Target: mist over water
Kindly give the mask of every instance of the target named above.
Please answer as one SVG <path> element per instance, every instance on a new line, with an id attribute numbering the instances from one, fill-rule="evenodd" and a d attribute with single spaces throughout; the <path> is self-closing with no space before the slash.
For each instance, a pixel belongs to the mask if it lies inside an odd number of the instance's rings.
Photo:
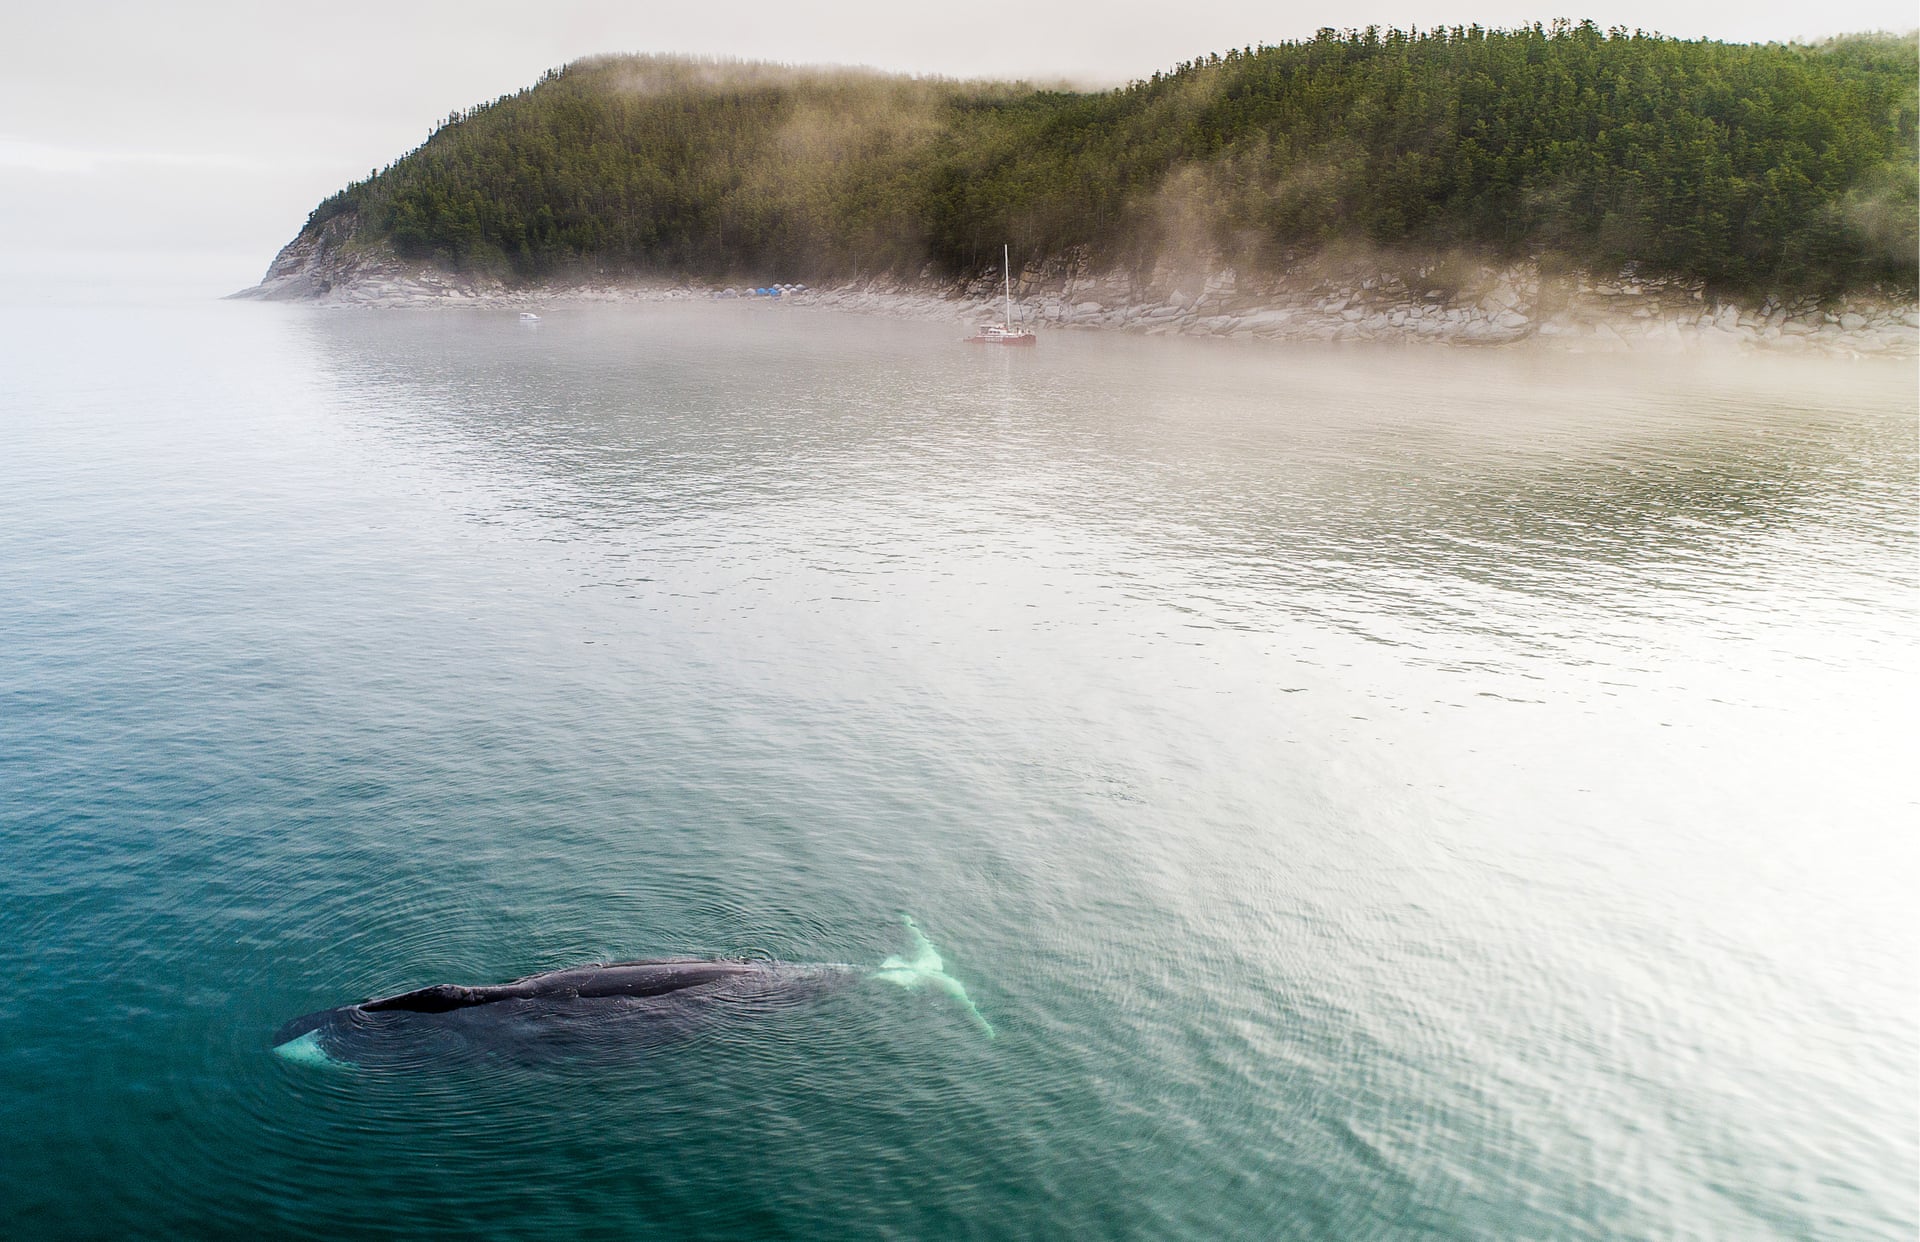
<path id="1" fill-rule="evenodd" d="M 0 933 L 19 963 L 0 999 L 0 1204 L 24 1235 L 459 1232 L 479 1236 L 1910 1237 L 1915 1229 L 1914 785 L 1918 451 L 1913 368 L 1417 351 L 1315 351 L 1050 333 L 1033 351 L 962 347 L 958 328 L 704 303 L 556 312 L 530 328 L 499 312 L 339 313 L 250 305 L 0 312 Z M 724 954 L 874 966 L 907 948 L 898 912 L 925 928 L 998 1037 L 937 994 L 857 985 L 756 1023 L 715 1023 L 631 1056 L 326 1073 L 269 1056 L 272 1031 L 294 1014 L 437 982 L 484 983 L 604 958 Z"/>

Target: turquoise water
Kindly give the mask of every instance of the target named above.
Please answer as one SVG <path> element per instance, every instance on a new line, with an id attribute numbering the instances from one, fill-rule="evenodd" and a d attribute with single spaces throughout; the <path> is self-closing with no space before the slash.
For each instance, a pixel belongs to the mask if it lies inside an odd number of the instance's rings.
<path id="1" fill-rule="evenodd" d="M 0 1001 L 0 1207 L 19 1236 L 449 1234 L 491 1237 L 1911 1237 L 1916 1228 L 1915 844 L 1917 399 L 1912 367 L 1648 364 L 1447 352 L 1329 354 L 1054 334 L 1031 352 L 964 349 L 952 327 L 707 304 L 554 312 L 532 329 L 501 313 L 346 313 L 217 305 L 0 310 L 0 933 L 14 963 Z M 871 965 L 913 950 L 899 913 L 914 914 L 997 1037 L 939 991 L 870 984 L 618 1057 L 330 1073 L 269 1055 L 273 1029 L 297 1013 L 437 982 L 484 983 L 594 960 L 699 953 Z"/>

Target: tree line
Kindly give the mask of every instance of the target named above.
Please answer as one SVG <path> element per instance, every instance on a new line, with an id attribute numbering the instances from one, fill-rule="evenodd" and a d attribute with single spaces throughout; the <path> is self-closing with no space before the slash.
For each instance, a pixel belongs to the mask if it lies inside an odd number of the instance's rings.
<path id="1" fill-rule="evenodd" d="M 1080 250 L 1099 264 L 1147 263 L 1172 249 L 1201 250 L 1240 264 L 1276 266 L 1336 246 L 1412 254 L 1465 248 L 1501 258 L 1537 257 L 1592 270 L 1637 269 L 1701 280 L 1721 290 L 1825 292 L 1877 284 L 1913 288 L 1916 276 L 1916 88 L 1920 67 L 1914 37 L 1860 36 L 1813 45 L 1695 42 L 1565 22 L 1514 29 L 1322 30 L 1312 39 L 1211 54 L 1113 91 L 1093 92 L 672 58 L 606 57 L 574 62 L 523 91 L 450 116 L 420 148 L 321 203 L 307 227 L 353 212 L 362 242 L 385 242 L 407 256 L 532 279 L 568 269 L 812 281 L 879 272 L 968 274 L 992 262 L 1004 241 L 1028 258 Z"/>

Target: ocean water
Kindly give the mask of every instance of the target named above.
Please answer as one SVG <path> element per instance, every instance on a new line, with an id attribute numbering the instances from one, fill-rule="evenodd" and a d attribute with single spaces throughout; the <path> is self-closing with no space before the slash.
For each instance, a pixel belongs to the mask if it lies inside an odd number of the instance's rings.
<path id="1" fill-rule="evenodd" d="M 965 348 L 956 327 L 706 303 L 553 312 L 535 327 L 498 312 L 354 313 L 245 304 L 0 309 L 0 1102 L 0 1207 L 14 1236 L 1181 1238 L 1910 1238 L 1920 1225 L 1915 883 L 1919 405 L 1913 366 L 1551 358 L 1506 353 L 1311 351 L 1055 333 L 1029 352 Z M 294 1014 L 436 982 L 484 983 L 593 960 L 687 954 L 875 965 L 905 947 L 910 912 L 996 1031 L 991 1040 L 949 996 L 871 983 L 617 1054 L 330 1071 L 271 1056 L 271 1032 Z"/>

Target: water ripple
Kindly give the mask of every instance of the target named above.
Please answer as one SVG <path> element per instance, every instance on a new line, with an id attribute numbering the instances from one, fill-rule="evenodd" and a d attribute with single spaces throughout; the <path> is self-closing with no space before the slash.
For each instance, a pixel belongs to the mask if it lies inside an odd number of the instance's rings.
<path id="1" fill-rule="evenodd" d="M 956 349 L 940 327 L 690 306 L 554 313 L 532 334 L 485 315 L 322 315 L 225 306 L 172 316 L 12 320 L 0 405 L 0 925 L 21 963 L 0 1004 L 0 1119 L 25 1141 L 0 1169 L 0 1196 L 20 1232 L 747 1236 L 1320 1237 L 1911 1236 L 1914 1226 L 1911 762 L 1919 454 L 1910 372 L 1293 350 L 1063 336 L 1017 358 Z M 289 1016 L 437 982 L 485 983 L 582 963 L 680 954 L 846 967 L 847 988 L 724 998 L 689 1025 L 636 1029 L 609 1009 L 555 1040 L 528 1014 L 504 1056 L 417 1042 L 367 1070 L 317 1074 L 266 1053 Z M 864 977 L 907 944 L 902 912 L 926 929 L 996 1037 L 949 996 Z"/>

